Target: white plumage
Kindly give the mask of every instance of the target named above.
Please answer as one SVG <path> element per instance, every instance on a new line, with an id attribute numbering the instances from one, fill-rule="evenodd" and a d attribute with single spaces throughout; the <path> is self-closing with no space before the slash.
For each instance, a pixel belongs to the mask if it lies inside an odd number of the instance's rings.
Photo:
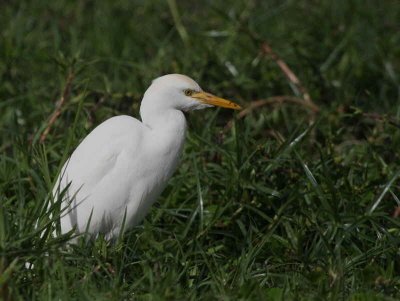
<path id="1" fill-rule="evenodd" d="M 62 197 L 62 208 L 66 208 L 60 218 L 62 234 L 74 229 L 78 234 L 86 231 L 92 235 L 103 233 L 109 238 L 116 238 L 120 232 L 125 215 L 125 229 L 137 224 L 143 219 L 149 208 L 160 194 L 176 168 L 182 151 L 185 138 L 186 120 L 182 111 L 201 109 L 211 106 L 220 106 L 235 109 L 241 109 L 238 105 L 208 93 L 203 92 L 197 83 L 185 75 L 171 74 L 155 79 L 144 95 L 140 110 L 142 122 L 129 116 L 119 116 L 108 119 L 93 130 L 79 145 L 64 165 L 54 188 L 53 195 L 55 200 L 59 199 L 62 191 L 67 191 Z"/>

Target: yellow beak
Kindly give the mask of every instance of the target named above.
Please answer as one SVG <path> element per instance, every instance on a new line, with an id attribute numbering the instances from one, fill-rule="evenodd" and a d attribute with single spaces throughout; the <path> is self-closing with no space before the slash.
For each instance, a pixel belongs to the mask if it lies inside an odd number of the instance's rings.
<path id="1" fill-rule="evenodd" d="M 242 107 L 237 104 L 225 99 L 221 98 L 209 93 L 200 91 L 202 92 L 195 92 L 190 96 L 196 99 L 197 99 L 202 103 L 210 105 L 216 106 L 238 110 L 242 109 Z"/>

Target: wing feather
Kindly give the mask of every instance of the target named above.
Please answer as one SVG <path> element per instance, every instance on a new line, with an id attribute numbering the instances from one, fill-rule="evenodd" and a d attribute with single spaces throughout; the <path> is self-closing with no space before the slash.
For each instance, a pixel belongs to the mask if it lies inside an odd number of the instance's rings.
<path id="1" fill-rule="evenodd" d="M 143 124 L 136 119 L 128 116 L 118 116 L 109 119 L 94 129 L 79 145 L 65 164 L 60 174 L 53 191 L 53 196 L 57 199 L 57 195 L 69 184 L 69 188 L 62 201 L 63 207 L 70 205 L 68 212 L 61 219 L 62 232 L 66 232 L 72 229 L 73 226 L 77 224 L 81 232 L 85 226 L 83 221 L 87 221 L 91 214 L 100 214 L 114 205 L 126 203 L 127 201 L 122 197 L 130 194 L 125 192 L 129 189 L 129 183 L 124 183 L 124 176 L 121 180 L 121 168 L 124 169 L 124 159 L 127 155 L 135 156 L 140 148 L 144 133 L 147 129 Z M 79 212 L 73 208 L 80 206 Z M 100 225 L 92 225 L 95 227 L 100 227 Z M 123 153 L 129 150 L 129 154 Z M 113 204 L 108 201 L 111 199 Z"/>

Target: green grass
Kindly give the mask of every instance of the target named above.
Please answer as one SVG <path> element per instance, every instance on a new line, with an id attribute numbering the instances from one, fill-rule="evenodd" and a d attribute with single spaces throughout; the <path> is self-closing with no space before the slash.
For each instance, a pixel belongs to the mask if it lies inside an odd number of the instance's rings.
<path id="1" fill-rule="evenodd" d="M 302 1 L 287 0 L 251 1 L 247 0 L 217 1 L 51 1 L 2 1 L 0 8 L 0 300 L 376 300 L 397 300 L 400 296 L 400 219 L 393 214 L 400 205 L 399 179 L 400 175 L 400 5 L 396 0 Z M 189 133 L 181 165 L 143 224 L 127 232 L 116 247 L 100 238 L 86 245 L 82 242 L 68 250 L 60 248 L 68 237 L 52 238 L 49 213 L 43 210 L 60 166 L 85 135 L 99 123 L 114 115 L 127 114 L 137 117 L 141 96 L 153 78 L 166 73 L 182 73 L 193 77 L 207 90 L 247 106 L 253 101 L 281 95 L 301 97 L 272 59 L 260 53 L 261 45 L 252 35 L 269 43 L 300 79 L 321 111 L 317 115 L 297 103 L 271 104 L 257 108 L 226 131 L 224 127 L 235 114 L 228 110 L 210 110 L 188 114 Z M 69 72 L 74 72 L 66 103 L 44 143 L 38 142 L 63 91 Z M 24 268 L 27 261 L 35 264 L 33 269 Z"/>

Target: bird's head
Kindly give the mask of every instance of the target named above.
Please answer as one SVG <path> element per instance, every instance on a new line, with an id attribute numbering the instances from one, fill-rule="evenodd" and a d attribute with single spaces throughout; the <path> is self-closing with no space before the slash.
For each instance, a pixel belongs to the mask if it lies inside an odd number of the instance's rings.
<path id="1" fill-rule="evenodd" d="M 238 110 L 242 108 L 240 106 L 232 102 L 203 91 L 195 81 L 185 75 L 175 74 L 168 74 L 155 79 L 145 94 L 146 101 L 152 99 L 156 100 L 158 106 L 173 108 L 178 110 L 187 111 L 201 109 L 208 107 L 216 106 Z"/>

